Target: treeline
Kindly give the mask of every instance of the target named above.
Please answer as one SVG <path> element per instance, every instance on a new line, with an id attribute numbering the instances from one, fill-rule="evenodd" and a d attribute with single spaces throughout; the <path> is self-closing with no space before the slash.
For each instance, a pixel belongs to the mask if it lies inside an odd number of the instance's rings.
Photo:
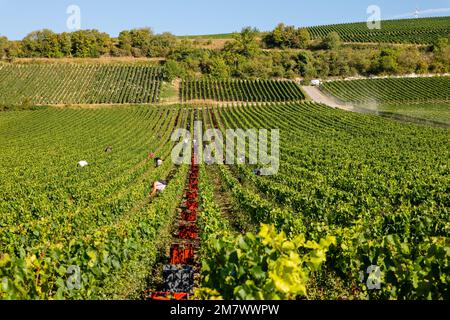
<path id="1" fill-rule="evenodd" d="M 196 47 L 193 42 L 187 39 L 180 39 L 170 33 L 156 34 L 147 28 L 122 31 L 117 38 L 111 38 L 108 34 L 93 30 L 83 30 L 75 32 L 57 34 L 49 30 L 34 31 L 20 41 L 9 41 L 4 37 L 0 37 L 0 57 L 6 59 L 38 57 L 55 58 L 65 57 L 94 58 L 104 56 L 162 57 L 166 60 L 167 77 L 207 77 L 217 79 L 225 79 L 230 77 L 243 79 L 294 78 L 302 77 L 308 79 L 341 76 L 419 73 L 441 73 L 450 72 L 450 50 L 447 37 L 440 39 L 429 47 L 380 45 L 355 46 L 343 44 L 339 35 L 335 32 L 330 33 L 322 39 L 312 40 L 307 29 L 279 24 L 273 31 L 263 34 L 256 29 L 249 27 L 245 28 L 222 48 L 216 49 L 205 49 Z"/>
<path id="2" fill-rule="evenodd" d="M 103 56 L 112 56 L 117 57 L 124 56 L 147 57 L 166 57 L 175 46 L 177 42 L 177 38 L 170 33 L 154 34 L 151 29 L 145 28 L 121 32 L 117 39 L 112 38 L 106 33 L 101 32 L 97 30 L 82 30 L 69 33 L 65 32 L 59 34 L 47 29 L 32 32 L 20 41 L 10 41 L 5 37 L 0 37 L 0 57 L 4 59 L 25 58 L 61 58 L 65 57 L 88 58 L 97 58 Z"/>
<path id="3" fill-rule="evenodd" d="M 95 30 L 84 30 L 71 33 L 65 33 L 57 34 L 45 28 L 44 30 L 36 31 L 29 34 L 21 41 L 13 41 L 9 42 L 5 37 L 0 42 L 0 54 L 5 58 L 13 59 L 14 58 L 51 58 L 74 57 L 86 58 L 89 57 L 99 57 L 108 54 L 113 46 L 113 42 L 109 35 Z"/>

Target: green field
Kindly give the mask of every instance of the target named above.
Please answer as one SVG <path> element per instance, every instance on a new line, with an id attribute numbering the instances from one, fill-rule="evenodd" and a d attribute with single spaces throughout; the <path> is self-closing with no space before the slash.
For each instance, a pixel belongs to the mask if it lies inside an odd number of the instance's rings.
<path id="1" fill-rule="evenodd" d="M 378 105 L 372 110 L 377 112 L 381 112 L 386 114 L 403 115 L 414 118 L 418 119 L 422 119 L 426 121 L 430 121 L 433 123 L 442 123 L 450 126 L 450 103 L 419 103 L 417 104 L 386 104 Z M 366 106 L 364 107 L 370 109 L 372 106 Z"/>
<path id="2" fill-rule="evenodd" d="M 404 78 L 376 79 L 343 81 L 335 81 L 327 82 L 322 85 L 323 90 L 337 97 L 342 101 L 358 104 L 377 103 L 409 103 L 432 102 L 443 102 L 450 101 L 450 77 L 438 77 L 422 78 Z"/>
<path id="3" fill-rule="evenodd" d="M 333 95 L 342 101 L 357 104 L 368 104 L 373 103 L 377 104 L 396 103 L 412 103 L 435 102 L 441 103 L 450 101 L 450 77 L 433 77 L 419 78 L 399 78 L 377 79 L 358 80 L 346 81 L 337 81 L 327 82 L 322 85 L 322 90 Z"/>
<path id="4" fill-rule="evenodd" d="M 237 236 L 243 229 L 256 230 L 261 222 L 272 224 L 292 238 L 299 233 L 316 242 L 327 235 L 335 236 L 338 244 L 329 254 L 321 272 L 313 272 L 308 284 L 308 296 L 319 298 L 420 298 L 431 297 L 448 299 L 448 235 L 449 181 L 450 134 L 448 130 L 399 123 L 372 116 L 350 113 L 311 103 L 293 103 L 280 105 L 202 108 L 172 106 L 161 107 L 141 106 L 91 110 L 75 109 L 2 112 L 0 116 L 0 173 L 2 184 L 0 191 L 0 246 L 2 250 L 0 278 L 7 279 L 0 291 L 0 298 L 137 298 L 144 289 L 159 250 L 170 237 L 171 227 L 177 220 L 175 210 L 180 202 L 187 171 L 185 166 L 177 167 L 169 160 L 159 169 L 145 158 L 150 150 L 167 159 L 174 145 L 169 139 L 174 128 L 183 128 L 197 117 L 208 128 L 279 128 L 281 132 L 281 167 L 277 176 L 256 178 L 252 173 L 253 166 L 203 166 L 200 193 L 203 198 L 201 218 L 203 249 L 201 259 L 208 261 L 221 254 L 211 245 L 215 236 Z M 371 264 L 379 265 L 385 277 L 382 291 L 367 292 L 358 277 Z M 80 290 L 71 291 L 64 288 L 66 269 L 72 265 L 80 266 L 84 283 Z M 148 197 L 152 182 L 158 179 L 169 179 L 168 191 L 151 202 Z M 76 167 L 79 160 L 87 160 L 90 165 L 84 169 Z M 105 146 L 113 146 L 113 153 L 104 153 Z M 212 206 L 216 211 L 216 218 L 210 218 Z M 217 227 L 220 220 L 230 228 Z M 228 279 L 233 286 L 239 279 Z M 212 269 L 209 275 L 218 277 Z"/>
<path id="5" fill-rule="evenodd" d="M 323 84 L 321 89 L 327 94 L 335 97 L 344 103 L 351 104 L 368 111 L 409 117 L 422 120 L 441 123 L 450 125 L 450 77 L 433 77 L 431 78 L 403 78 L 377 79 L 327 82 Z"/>
<path id="6" fill-rule="evenodd" d="M 126 103 L 150 103 L 159 101 L 159 92 L 163 74 L 161 68 L 146 66 L 119 65 L 83 64 L 0 64 L 0 105 L 19 105 L 23 104 L 36 105 L 79 104 L 103 104 Z"/>
<path id="7" fill-rule="evenodd" d="M 181 83 L 180 94 L 183 101 L 196 100 L 206 100 L 238 102 L 270 102 L 293 101 L 303 100 L 304 96 L 300 88 L 295 82 L 289 81 L 263 80 L 186 80 Z"/>
<path id="8" fill-rule="evenodd" d="M 308 28 L 311 35 L 314 39 L 326 37 L 330 32 L 337 32 L 345 42 L 363 42 L 386 43 L 403 43 L 426 44 L 430 44 L 439 38 L 449 38 L 450 32 L 450 17 L 439 17 L 435 18 L 421 18 L 417 19 L 387 20 L 381 22 L 381 29 L 369 29 L 366 22 L 358 23 L 339 24 L 333 25 L 312 27 Z"/>
<path id="9" fill-rule="evenodd" d="M 432 18 L 404 19 L 396 20 L 387 20 L 381 21 L 381 29 L 369 29 L 366 22 L 326 25 L 307 27 L 312 39 L 322 39 L 332 32 L 337 32 L 341 37 L 344 42 L 365 43 L 383 43 L 416 44 L 426 45 L 431 44 L 439 38 L 450 38 L 450 17 L 434 17 Z M 224 34 L 199 35 L 191 36 L 181 36 L 178 38 L 199 39 L 232 39 L 236 33 L 228 33 Z M 261 32 L 261 37 L 264 33 L 265 32 Z"/>

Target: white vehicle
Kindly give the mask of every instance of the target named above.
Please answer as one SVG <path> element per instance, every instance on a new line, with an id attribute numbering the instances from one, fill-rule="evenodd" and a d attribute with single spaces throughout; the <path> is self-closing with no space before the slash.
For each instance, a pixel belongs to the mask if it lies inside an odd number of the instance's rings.
<path id="1" fill-rule="evenodd" d="M 78 161 L 78 166 L 83 167 L 81 168 L 88 166 L 88 162 L 84 161 L 80 161 L 79 163 Z"/>
<path id="2" fill-rule="evenodd" d="M 321 81 L 318 79 L 315 79 L 311 80 L 311 85 L 314 86 L 319 86 L 321 85 Z"/>

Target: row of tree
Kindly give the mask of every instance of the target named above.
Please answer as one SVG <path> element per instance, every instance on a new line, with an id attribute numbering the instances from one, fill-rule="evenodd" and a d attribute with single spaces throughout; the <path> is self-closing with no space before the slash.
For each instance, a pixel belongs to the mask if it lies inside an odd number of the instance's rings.
<path id="1" fill-rule="evenodd" d="M 9 58 L 24 57 L 30 58 L 41 57 L 50 58 L 73 57 L 78 57 L 82 58 L 89 57 L 98 57 L 110 53 L 110 48 L 114 44 L 108 34 L 100 32 L 96 30 L 84 30 L 71 33 L 65 33 L 57 34 L 47 29 L 32 32 L 21 41 L 8 41 L 5 37 L 0 42 L 0 56 Z"/>
<path id="2" fill-rule="evenodd" d="M 100 32 L 97 30 L 84 30 L 68 33 L 66 32 L 58 34 L 50 30 L 46 29 L 29 33 L 22 41 L 10 41 L 5 37 L 0 37 L 0 58 L 35 58 L 39 57 L 48 58 L 74 57 L 81 58 L 95 58 L 106 55 L 113 56 L 158 57 L 166 57 L 175 46 L 177 42 L 177 38 L 170 33 L 154 34 L 151 29 L 146 28 L 120 32 L 118 39 L 113 39 L 106 33 Z"/>
<path id="3" fill-rule="evenodd" d="M 24 57 L 30 58 L 43 57 L 48 58 L 75 57 L 84 58 L 88 57 L 95 58 L 105 55 L 116 56 L 155 57 L 167 57 L 179 44 L 176 37 L 170 33 L 156 34 L 149 28 L 122 31 L 116 40 L 105 33 L 95 30 L 82 30 L 70 33 L 65 32 L 59 34 L 47 29 L 32 32 L 21 41 L 9 41 L 4 37 L 0 38 L 0 58 L 9 57 L 7 58 Z M 319 46 L 311 47 L 311 39 L 307 29 L 279 24 L 273 31 L 266 34 L 260 39 L 261 34 L 257 29 L 248 27 L 243 29 L 231 42 L 227 43 L 225 50 L 236 52 L 246 57 L 252 57 L 259 53 L 261 49 L 268 48 L 291 49 L 321 49 L 332 50 L 337 49 L 340 44 L 340 39 L 338 33 L 331 33 Z"/>

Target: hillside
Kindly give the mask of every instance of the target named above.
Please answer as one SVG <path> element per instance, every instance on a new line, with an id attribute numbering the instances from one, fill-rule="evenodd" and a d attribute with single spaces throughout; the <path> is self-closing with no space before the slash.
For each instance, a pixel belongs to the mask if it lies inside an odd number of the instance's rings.
<path id="1" fill-rule="evenodd" d="M 432 18 L 404 19 L 392 20 L 385 20 L 381 22 L 381 29 L 369 29 L 366 22 L 326 25 L 307 27 L 312 39 L 322 39 L 327 36 L 330 32 L 337 32 L 341 37 L 344 42 L 359 43 L 383 43 L 416 44 L 431 44 L 440 37 L 446 38 L 450 38 L 450 17 L 434 17 Z M 232 39 L 236 33 L 231 33 L 227 34 L 198 35 L 192 36 L 182 36 L 179 38 L 196 39 Z M 261 31 L 260 37 L 265 34 Z"/>
<path id="2" fill-rule="evenodd" d="M 330 25 L 324 26 L 319 26 L 308 28 L 313 38 L 322 38 L 331 32 L 337 32 L 345 42 L 349 42 L 402 43 L 430 44 L 441 37 L 446 38 L 450 38 L 450 17 L 437 17 L 433 18 L 406 19 L 396 20 L 387 20 L 381 22 L 381 29 L 369 29 L 366 22 Z"/>
<path id="3" fill-rule="evenodd" d="M 192 300 L 193 308 L 174 303 L 173 319 L 210 317 L 216 308 L 229 316 L 242 300 L 290 301 L 302 313 L 304 300 L 402 300 L 450 300 L 450 43 L 450 17 L 384 21 L 381 30 L 368 30 L 365 22 L 313 27 L 306 29 L 282 24 L 266 34 L 247 26 L 240 33 L 177 37 L 168 32 L 157 34 L 149 28 L 123 30 L 115 38 L 101 31 L 84 29 L 59 33 L 46 29 L 33 32 L 18 42 L 0 36 L 0 300 L 136 300 L 169 301 Z M 159 305 L 168 313 L 171 303 L 138 304 L 154 317 Z M 257 310 L 270 305 L 245 304 L 263 319 L 269 314 Z M 204 25 L 208 17 L 204 4 L 202 10 L 192 10 Z M 193 5 L 188 3 L 182 13 L 186 20 Z M 199 30 L 181 20 L 183 30 Z M 205 300 L 212 300 L 216 307 L 209 310 Z M 293 9 L 276 3 L 281 11 Z M 249 308 L 233 315 L 241 318 Z M 131 309 L 120 307 L 128 316 Z M 285 308 L 276 302 L 273 308 Z"/>

